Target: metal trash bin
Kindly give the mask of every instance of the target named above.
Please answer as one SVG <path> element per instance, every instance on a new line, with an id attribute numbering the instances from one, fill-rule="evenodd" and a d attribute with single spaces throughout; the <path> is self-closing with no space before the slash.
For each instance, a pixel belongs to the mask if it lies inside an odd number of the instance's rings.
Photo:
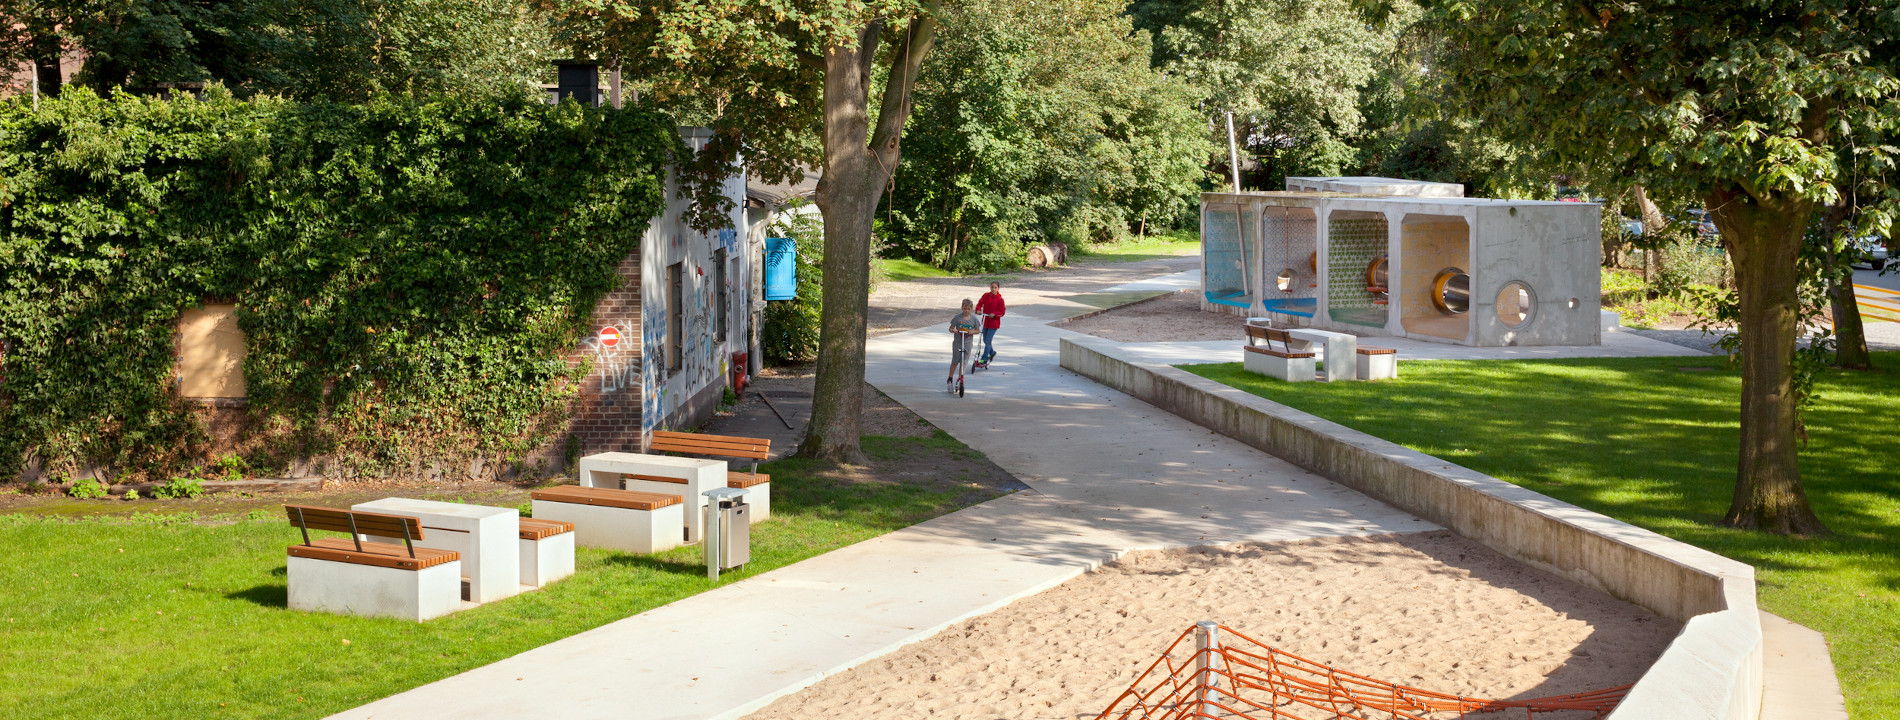
<path id="1" fill-rule="evenodd" d="M 750 489 L 725 487 L 712 489 L 703 493 L 709 500 L 705 508 L 707 530 L 702 546 L 709 579 L 717 579 L 720 571 L 745 565 L 750 560 L 750 506 L 741 499 Z"/>

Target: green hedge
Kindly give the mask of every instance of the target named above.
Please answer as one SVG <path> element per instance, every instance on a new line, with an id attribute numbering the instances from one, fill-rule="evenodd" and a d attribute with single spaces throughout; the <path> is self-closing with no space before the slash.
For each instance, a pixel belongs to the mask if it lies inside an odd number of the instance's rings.
<path id="1" fill-rule="evenodd" d="M 365 105 L 300 104 L 270 99 L 239 101 L 216 89 L 201 100 L 95 96 L 76 89 L 34 111 L 23 98 L 0 101 L 0 342 L 0 479 L 18 476 L 33 457 L 55 475 L 97 464 L 118 477 L 158 476 L 203 463 L 211 445 L 206 415 L 173 396 L 175 326 L 180 312 L 210 299 L 235 299 L 249 344 L 244 367 L 250 398 L 239 443 L 251 465 L 267 475 L 296 458 L 338 458 L 359 472 L 375 473 L 419 461 L 483 456 L 502 463 L 549 439 L 563 421 L 579 370 L 566 360 L 597 300 L 617 282 L 613 270 L 664 206 L 665 165 L 682 146 L 669 120 L 656 112 L 545 105 L 525 96 L 376 101 Z"/>

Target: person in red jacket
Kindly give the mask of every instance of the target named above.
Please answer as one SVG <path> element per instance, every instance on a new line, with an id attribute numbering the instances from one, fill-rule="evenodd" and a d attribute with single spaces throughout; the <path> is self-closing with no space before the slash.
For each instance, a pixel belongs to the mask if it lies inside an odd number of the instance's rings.
<path id="1" fill-rule="evenodd" d="M 1001 317 L 1006 314 L 1006 306 L 1000 291 L 1000 283 L 992 282 L 988 293 L 981 296 L 976 305 L 976 312 L 983 317 L 983 335 L 985 348 L 979 364 L 986 367 L 996 354 L 994 347 L 994 338 L 1000 326 Z"/>

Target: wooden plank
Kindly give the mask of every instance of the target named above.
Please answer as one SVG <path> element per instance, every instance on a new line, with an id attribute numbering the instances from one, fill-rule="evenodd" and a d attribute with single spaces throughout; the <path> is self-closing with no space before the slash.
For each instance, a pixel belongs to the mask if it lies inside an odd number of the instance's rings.
<path id="1" fill-rule="evenodd" d="M 593 488 L 574 486 L 560 486 L 532 492 L 531 499 L 647 511 L 684 502 L 682 496 L 606 488 Z"/>
<path id="2" fill-rule="evenodd" d="M 1356 349 L 1357 354 L 1370 355 L 1379 355 L 1396 354 L 1398 350 L 1390 348 L 1383 348 L 1363 346 L 1358 346 Z"/>
<path id="3" fill-rule="evenodd" d="M 1260 338 L 1264 339 L 1268 337 L 1267 332 L 1270 329 L 1249 324 L 1246 324 L 1242 326 L 1248 336 L 1254 338 Z"/>
<path id="4" fill-rule="evenodd" d="M 737 436 L 729 436 L 693 433 L 684 433 L 668 431 L 656 431 L 655 438 L 665 437 L 672 438 L 699 439 L 726 442 L 762 445 L 769 447 L 771 440 L 764 438 L 756 438 Z"/>
<path id="5" fill-rule="evenodd" d="M 399 539 L 406 537 L 412 540 L 419 540 L 424 538 L 419 520 L 413 517 L 380 513 L 354 512 L 346 510 L 308 506 L 284 505 L 287 518 L 292 525 L 314 530 L 350 533 L 353 529 L 358 534 Z"/>
<path id="6" fill-rule="evenodd" d="M 576 528 L 573 523 L 565 521 L 525 518 L 520 518 L 519 523 L 519 539 L 537 541 L 560 534 L 571 532 Z"/>
<path id="7" fill-rule="evenodd" d="M 769 474 L 759 473 L 728 472 L 728 488 L 748 488 L 770 482 Z"/>
<path id="8" fill-rule="evenodd" d="M 687 479 L 660 476 L 637 474 L 624 474 L 627 479 L 678 484 L 690 484 Z"/>
<path id="9" fill-rule="evenodd" d="M 353 541 L 337 538 L 315 539 L 311 545 L 293 545 L 288 548 L 289 556 L 415 571 L 459 560 L 459 553 L 454 551 L 420 547 L 414 548 L 416 557 L 410 558 L 408 549 L 401 545 L 386 543 L 364 542 L 360 552 Z"/>
<path id="10" fill-rule="evenodd" d="M 769 455 L 769 445 L 710 442 L 692 442 L 676 440 L 668 440 L 664 441 L 656 439 L 649 445 L 650 449 L 659 452 L 670 452 L 764 459 Z"/>

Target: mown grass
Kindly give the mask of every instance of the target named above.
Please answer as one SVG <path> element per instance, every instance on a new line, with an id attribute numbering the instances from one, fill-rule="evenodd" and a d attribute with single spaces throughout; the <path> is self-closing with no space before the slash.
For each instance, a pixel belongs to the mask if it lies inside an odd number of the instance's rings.
<path id="1" fill-rule="evenodd" d="M 1190 229 L 1177 229 L 1161 234 L 1154 234 L 1138 240 L 1131 240 L 1121 243 L 1088 245 L 1079 249 L 1071 248 L 1072 255 L 1116 262 L 1129 262 L 1172 258 L 1199 254 L 1200 242 L 1197 231 Z"/>
<path id="2" fill-rule="evenodd" d="M 1750 564 L 1757 568 L 1761 607 L 1826 634 L 1853 717 L 1900 717 L 1900 442 L 1893 431 L 1900 422 L 1900 353 L 1876 353 L 1874 372 L 1827 371 L 1818 383 L 1822 399 L 1805 415 L 1809 442 L 1801 453 L 1802 478 L 1813 507 L 1833 533 L 1822 538 L 1787 538 L 1719 526 L 1732 497 L 1738 452 L 1739 374 L 1718 357 L 1511 361 L 1412 361 L 1403 363 L 1399 380 L 1379 383 L 1287 383 L 1244 372 L 1238 364 L 1184 365 L 1183 369 Z"/>
<path id="3" fill-rule="evenodd" d="M 897 258 L 895 259 L 878 259 L 877 264 L 880 280 L 901 282 L 932 278 L 953 277 L 953 273 L 933 265 L 908 258 Z"/>
<path id="4" fill-rule="evenodd" d="M 15 514 L 0 516 L 0 546 L 6 549 L 0 603 L 0 718 L 316 718 L 433 681 L 710 589 L 696 545 L 649 557 L 580 549 L 575 576 L 544 589 L 420 624 L 297 612 L 286 609 L 285 551 L 299 536 L 276 512 L 258 511 L 245 518 L 201 518 L 187 513 L 81 520 Z M 773 519 L 752 530 L 753 562 L 742 571 L 724 573 L 717 584 L 726 584 L 920 522 L 996 495 L 973 487 L 843 482 L 808 461 L 788 460 L 761 466 L 773 475 Z M 866 438 L 867 449 L 909 455 L 975 452 L 935 438 Z"/>

